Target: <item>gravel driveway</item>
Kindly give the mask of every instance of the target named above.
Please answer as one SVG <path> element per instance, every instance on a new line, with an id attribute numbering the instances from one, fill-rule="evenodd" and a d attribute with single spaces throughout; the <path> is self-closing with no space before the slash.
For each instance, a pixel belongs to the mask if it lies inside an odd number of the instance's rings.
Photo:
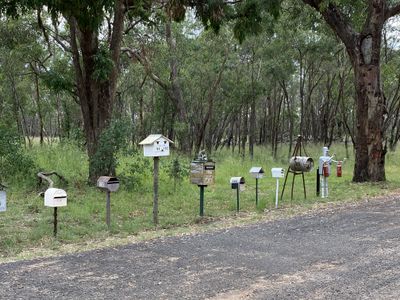
<path id="1" fill-rule="evenodd" d="M 327 209 L 284 220 L 265 222 L 206 233 L 158 239 L 152 241 L 58 257 L 0 264 L 0 299 L 7 299 L 297 299 L 400 299 L 400 198 L 395 196 L 356 205 L 345 205 L 339 208 Z"/>

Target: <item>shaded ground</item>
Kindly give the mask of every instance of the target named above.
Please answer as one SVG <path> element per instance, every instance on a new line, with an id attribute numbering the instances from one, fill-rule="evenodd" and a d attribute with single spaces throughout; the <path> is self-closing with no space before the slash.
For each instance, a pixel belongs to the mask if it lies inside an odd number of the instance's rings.
<path id="1" fill-rule="evenodd" d="M 400 197 L 392 197 L 373 201 L 355 206 L 350 205 L 284 220 L 226 229 L 210 233 L 158 239 L 153 241 L 59 257 L 0 264 L 0 299 L 199 299 L 400 299 Z"/>

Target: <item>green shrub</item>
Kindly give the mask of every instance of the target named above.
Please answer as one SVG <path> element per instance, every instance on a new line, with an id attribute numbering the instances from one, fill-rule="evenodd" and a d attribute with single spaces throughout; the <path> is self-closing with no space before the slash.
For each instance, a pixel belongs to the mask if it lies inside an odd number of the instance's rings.
<path id="1" fill-rule="evenodd" d="M 19 136 L 16 131 L 12 130 L 8 127 L 0 125 L 0 137 L 1 135 L 0 144 L 0 181 L 15 180 L 23 180 L 31 178 L 30 174 L 34 174 L 33 173 L 35 169 L 35 165 L 31 157 L 26 154 L 22 146 L 21 138 Z"/>
<path id="2" fill-rule="evenodd" d="M 97 174 L 101 173 L 110 175 L 114 173 L 117 166 L 118 162 L 116 157 L 118 152 L 123 150 L 127 148 L 129 144 L 130 130 L 130 125 L 128 120 L 122 119 L 117 119 L 112 122 L 102 133 L 99 139 L 97 152 L 95 154 L 92 158 L 91 168 L 94 168 L 93 173 Z"/>

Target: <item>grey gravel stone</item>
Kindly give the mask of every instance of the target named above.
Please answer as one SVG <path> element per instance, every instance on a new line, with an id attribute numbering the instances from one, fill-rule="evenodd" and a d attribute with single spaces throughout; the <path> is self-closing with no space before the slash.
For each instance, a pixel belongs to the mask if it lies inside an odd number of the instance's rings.
<path id="1" fill-rule="evenodd" d="M 152 241 L 58 257 L 0 264 L 0 299 L 400 299 L 400 198 L 391 197 L 357 205 L 347 205 L 337 208 L 323 210 L 287 219 L 219 230 L 214 232 L 158 239 Z"/>

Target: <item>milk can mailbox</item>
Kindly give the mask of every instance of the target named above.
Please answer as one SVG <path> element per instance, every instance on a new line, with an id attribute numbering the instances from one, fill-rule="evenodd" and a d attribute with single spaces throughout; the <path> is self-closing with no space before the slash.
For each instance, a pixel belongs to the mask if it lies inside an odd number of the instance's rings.
<path id="1" fill-rule="evenodd" d="M 314 162 L 312 158 L 311 157 L 299 156 L 292 156 L 289 162 L 289 166 L 292 171 L 297 172 L 311 172 L 314 166 Z"/>
<path id="2" fill-rule="evenodd" d="M 215 162 L 213 161 L 207 161 L 195 160 L 191 162 L 190 167 L 190 182 L 199 186 L 204 186 L 213 185 L 215 182 Z"/>
<path id="3" fill-rule="evenodd" d="M 50 188 L 45 191 L 44 200 L 44 205 L 50 207 L 62 207 L 67 206 L 67 194 L 64 190 L 56 188 Z"/>

